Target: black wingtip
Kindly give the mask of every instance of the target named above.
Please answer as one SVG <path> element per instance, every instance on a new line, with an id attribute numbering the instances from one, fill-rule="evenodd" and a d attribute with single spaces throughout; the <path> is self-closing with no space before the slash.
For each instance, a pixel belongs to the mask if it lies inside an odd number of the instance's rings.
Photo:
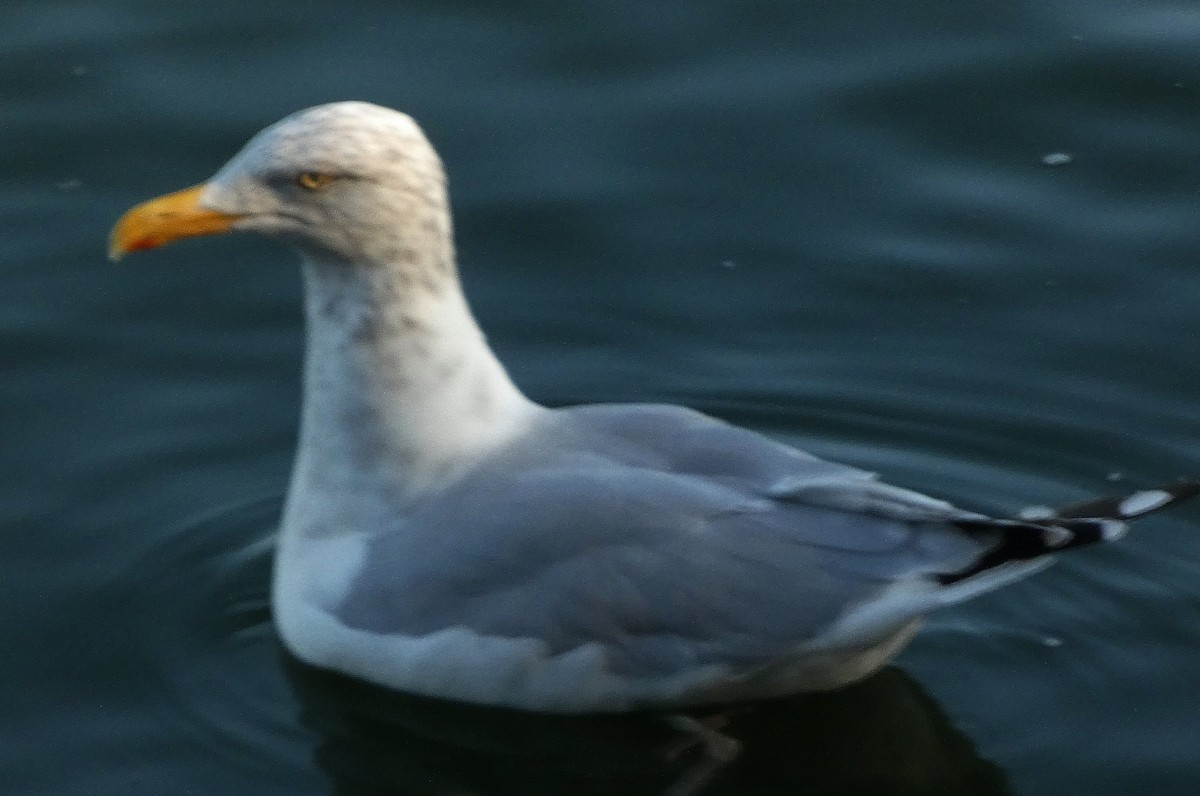
<path id="1" fill-rule="evenodd" d="M 1200 480 L 1189 480 L 1138 491 L 1121 497 L 1107 497 L 1070 505 L 1059 509 L 1029 513 L 1018 519 L 998 520 L 971 520 L 954 523 L 964 530 L 985 533 L 1002 532 L 1001 541 L 966 570 L 940 575 L 937 580 L 944 585 L 963 580 L 1010 561 L 1027 560 L 1073 548 L 1117 539 L 1124 534 L 1128 521 L 1165 508 L 1200 494 Z"/>
<path id="2" fill-rule="evenodd" d="M 1132 519 L 1163 509 L 1190 498 L 1200 495 L 1200 479 L 1181 481 L 1135 492 L 1124 496 L 1099 498 L 1059 508 L 1053 512 L 1053 518 L 1100 518 L 1125 520 Z"/>

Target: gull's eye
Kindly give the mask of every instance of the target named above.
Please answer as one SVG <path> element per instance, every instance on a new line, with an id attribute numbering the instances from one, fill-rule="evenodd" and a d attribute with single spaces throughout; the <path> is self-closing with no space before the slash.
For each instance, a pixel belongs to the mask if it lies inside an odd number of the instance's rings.
<path id="1" fill-rule="evenodd" d="M 303 189 L 310 191 L 314 191 L 319 190 L 327 186 L 333 179 L 331 174 L 319 172 L 302 172 L 296 179 L 296 184 Z"/>

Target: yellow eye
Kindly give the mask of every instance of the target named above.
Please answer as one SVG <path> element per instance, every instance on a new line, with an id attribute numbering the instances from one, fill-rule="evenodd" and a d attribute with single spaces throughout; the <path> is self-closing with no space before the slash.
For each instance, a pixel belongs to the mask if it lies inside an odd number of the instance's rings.
<path id="1" fill-rule="evenodd" d="M 300 187 L 310 191 L 314 191 L 324 188 L 331 182 L 333 178 L 330 174 L 318 172 L 304 172 L 297 177 L 296 182 Z"/>

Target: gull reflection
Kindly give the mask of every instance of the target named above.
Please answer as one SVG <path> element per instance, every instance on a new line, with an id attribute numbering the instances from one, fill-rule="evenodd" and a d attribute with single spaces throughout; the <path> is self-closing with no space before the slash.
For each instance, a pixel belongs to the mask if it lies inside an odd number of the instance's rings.
<path id="1" fill-rule="evenodd" d="M 980 757 L 971 742 L 953 727 L 938 705 L 902 670 L 892 667 L 843 690 L 696 711 L 692 716 L 741 743 L 741 753 L 730 763 L 717 767 L 704 760 L 704 748 L 654 714 L 551 716 L 475 706 L 401 694 L 311 667 L 281 650 L 288 679 L 302 705 L 304 723 L 319 734 L 317 762 L 333 781 L 338 796 L 554 794 L 624 795 L 700 793 L 709 796 L 780 793 L 823 794 L 1005 794 L 1009 792 L 998 766 Z"/>

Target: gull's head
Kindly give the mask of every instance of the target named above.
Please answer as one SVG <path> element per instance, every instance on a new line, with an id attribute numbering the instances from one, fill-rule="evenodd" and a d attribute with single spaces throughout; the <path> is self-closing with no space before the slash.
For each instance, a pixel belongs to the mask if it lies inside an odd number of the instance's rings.
<path id="1" fill-rule="evenodd" d="M 206 183 L 142 203 L 124 214 L 110 233 L 109 256 L 115 260 L 133 251 L 155 248 L 179 239 L 236 230 L 256 232 L 288 242 L 314 261 L 342 263 L 403 263 L 432 257 L 439 260 L 452 257 L 444 174 L 439 159 L 416 123 L 403 113 L 363 102 L 336 102 L 294 113 L 260 132 Z"/>

